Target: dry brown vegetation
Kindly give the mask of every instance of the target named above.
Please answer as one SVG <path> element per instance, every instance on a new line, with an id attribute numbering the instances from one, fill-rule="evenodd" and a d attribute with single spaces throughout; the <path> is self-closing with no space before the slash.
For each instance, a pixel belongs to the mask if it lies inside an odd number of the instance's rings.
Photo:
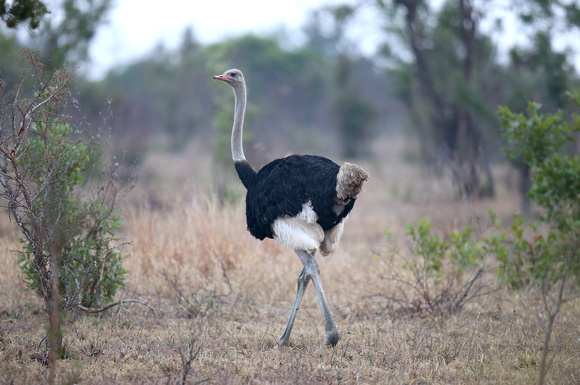
<path id="1" fill-rule="evenodd" d="M 496 201 L 457 202 L 446 182 L 420 170 L 418 165 L 402 163 L 400 151 L 380 151 L 381 158 L 365 165 L 372 177 L 349 220 L 340 248 L 332 257 L 320 259 L 321 277 L 342 338 L 336 348 L 324 348 L 324 327 L 312 287 L 307 291 L 288 347 L 276 349 L 276 343 L 284 328 L 295 293 L 296 277 L 302 267 L 294 253 L 269 240 L 258 242 L 245 229 L 243 203 L 221 205 L 208 190 L 211 178 L 207 159 L 197 159 L 204 167 L 190 168 L 190 159 L 158 156 L 144 166 L 142 175 L 165 175 L 165 179 L 150 179 L 165 186 L 133 194 L 124 210 L 124 239 L 132 243 L 125 249 L 128 284 L 118 297 L 145 300 L 151 307 L 129 302 L 97 315 L 68 316 L 65 328 L 66 359 L 58 362 L 57 383 L 211 383 L 368 384 L 377 383 L 418 384 L 530 384 L 536 381 L 546 317 L 541 301 L 533 291 L 499 291 L 468 304 L 459 314 L 411 316 L 394 313 L 385 297 L 395 287 L 386 277 L 389 268 L 404 269 L 388 261 L 386 229 L 391 229 L 405 251 L 404 225 L 426 216 L 440 235 L 469 223 L 485 232 L 485 219 L 490 205 L 506 222 L 518 207 L 517 197 L 510 190 L 511 173 L 506 169 L 495 169 L 501 184 Z M 46 321 L 40 300 L 25 288 L 17 273 L 17 235 L 10 224 L 2 224 L 0 271 L 0 381 L 7 383 L 45 383 L 49 371 L 44 364 Z M 548 375 L 548 384 L 580 384 L 580 304 L 576 301 L 566 303 L 557 321 L 552 344 L 554 359 Z M 486 267 L 487 278 L 493 284 L 492 261 Z M 186 150 L 187 155 L 198 153 L 195 146 Z"/>

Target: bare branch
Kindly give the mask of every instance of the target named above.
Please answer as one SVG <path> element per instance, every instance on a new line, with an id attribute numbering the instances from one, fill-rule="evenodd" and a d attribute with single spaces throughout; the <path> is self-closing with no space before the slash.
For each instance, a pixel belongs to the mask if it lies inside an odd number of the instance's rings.
<path id="1" fill-rule="evenodd" d="M 158 320 L 157 310 L 154 306 L 149 305 L 147 301 L 136 299 L 123 299 L 116 302 L 112 303 L 100 308 L 91 308 L 85 307 L 79 304 L 77 307 L 87 313 L 100 313 L 110 309 L 116 306 L 122 306 L 126 303 L 137 303 L 147 307 L 154 313 L 157 323 L 159 323 Z"/>

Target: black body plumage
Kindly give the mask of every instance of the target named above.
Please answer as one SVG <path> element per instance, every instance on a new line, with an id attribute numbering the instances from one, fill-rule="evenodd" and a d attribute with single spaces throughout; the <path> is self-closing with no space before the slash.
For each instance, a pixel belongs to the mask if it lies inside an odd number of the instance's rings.
<path id="1" fill-rule="evenodd" d="M 236 162 L 235 167 L 242 182 L 247 189 L 246 204 L 246 216 L 248 229 L 253 236 L 261 240 L 267 237 L 273 238 L 272 224 L 278 217 L 295 216 L 302 211 L 304 203 L 310 201 L 318 217 L 317 221 L 324 231 L 335 226 L 346 217 L 353 207 L 356 199 L 351 199 L 339 214 L 332 210 L 336 203 L 336 194 L 337 176 L 340 166 L 325 157 L 306 155 L 293 155 L 288 157 L 277 159 L 268 164 L 256 173 L 246 161 Z"/>

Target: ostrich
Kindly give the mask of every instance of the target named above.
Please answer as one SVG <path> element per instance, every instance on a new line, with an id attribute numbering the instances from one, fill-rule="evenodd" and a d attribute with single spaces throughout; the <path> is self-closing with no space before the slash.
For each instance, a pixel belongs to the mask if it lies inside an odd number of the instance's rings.
<path id="1" fill-rule="evenodd" d="M 285 330 L 278 343 L 279 347 L 288 344 L 295 318 L 306 288 L 311 280 L 314 284 L 325 327 L 326 346 L 335 346 L 339 339 L 339 334 L 324 293 L 319 275 L 320 271 L 314 254 L 318 250 L 324 257 L 333 252 L 338 243 L 343 231 L 345 221 L 354 205 L 356 199 L 369 175 L 359 166 L 347 162 L 341 167 L 325 157 L 309 155 L 293 155 L 272 161 L 256 173 L 245 158 L 242 145 L 242 134 L 247 95 L 245 82 L 242 72 L 237 69 L 231 69 L 212 78 L 223 81 L 233 88 L 235 99 L 235 109 L 231 140 L 231 150 L 235 168 L 241 181 L 247 190 L 246 201 L 246 217 L 248 229 L 253 236 L 260 240 L 271 238 L 295 251 L 304 267 L 297 278 L 297 292 Z"/>

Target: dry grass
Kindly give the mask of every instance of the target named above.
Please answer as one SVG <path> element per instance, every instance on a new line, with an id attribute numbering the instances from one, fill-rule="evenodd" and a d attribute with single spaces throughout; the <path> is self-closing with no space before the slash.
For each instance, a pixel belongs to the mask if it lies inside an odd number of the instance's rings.
<path id="1" fill-rule="evenodd" d="M 198 383 L 237 384 L 241 383 L 344 384 L 531 384 L 536 380 L 546 315 L 535 293 L 500 292 L 467 306 L 461 313 L 446 317 L 399 317 L 385 310 L 385 300 L 372 294 L 388 294 L 393 284 L 384 278 L 386 237 L 383 230 L 392 229 L 395 236 L 403 236 L 405 224 L 425 216 L 433 222 L 435 231 L 446 232 L 471 222 L 485 230 L 484 219 L 490 205 L 504 218 L 517 208 L 517 199 L 505 189 L 496 201 L 466 203 L 456 202 L 446 184 L 410 165 L 396 162 L 399 156 L 385 155 L 393 161 L 363 165 L 371 171 L 372 178 L 350 218 L 338 253 L 320 261 L 321 277 L 342 338 L 335 349 L 323 348 L 324 328 L 313 289 L 309 287 L 299 312 L 289 347 L 276 349 L 276 342 L 283 331 L 295 292 L 296 277 L 301 268 L 297 256 L 270 240 L 262 242 L 253 239 L 245 229 L 243 204 L 221 206 L 208 192 L 195 192 L 193 187 L 212 179 L 207 175 L 188 175 L 188 171 L 171 171 L 182 186 L 176 182 L 164 192 L 136 194 L 125 212 L 125 237 L 132 245 L 125 250 L 129 284 L 119 297 L 144 299 L 157 310 L 137 304 L 126 304 L 98 316 L 85 316 L 66 322 L 65 343 L 68 358 L 58 362 L 58 383 L 183 383 Z M 14 250 L 19 247 L 9 227 L 2 225 L 0 269 L 0 381 L 7 383 L 45 383 L 48 371 L 41 361 L 46 324 L 39 299 L 25 289 L 19 278 Z M 551 384 L 580 384 L 580 303 L 567 303 L 558 319 L 552 344 L 554 361 L 547 378 Z M 155 173 L 155 164 L 148 164 L 143 172 Z"/>

